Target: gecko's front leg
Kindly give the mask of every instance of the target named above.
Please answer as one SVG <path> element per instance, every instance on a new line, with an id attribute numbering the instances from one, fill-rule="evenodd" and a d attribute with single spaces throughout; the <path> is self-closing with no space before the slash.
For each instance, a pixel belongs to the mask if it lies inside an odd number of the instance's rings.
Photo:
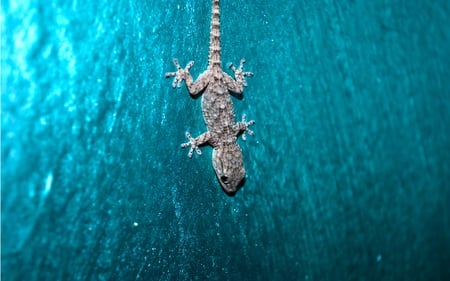
<path id="1" fill-rule="evenodd" d="M 177 69 L 177 72 L 167 72 L 165 75 L 166 78 L 174 77 L 174 80 L 172 84 L 172 88 L 180 87 L 183 80 L 185 81 L 189 92 L 192 95 L 197 95 L 207 86 L 207 82 L 206 75 L 202 74 L 197 80 L 198 81 L 194 82 L 192 76 L 189 71 L 194 64 L 193 60 L 189 62 L 184 69 L 180 65 L 176 57 L 173 61 Z"/>
<path id="2" fill-rule="evenodd" d="M 198 155 L 202 155 L 201 151 L 198 146 L 199 146 L 205 143 L 209 140 L 211 136 L 209 132 L 206 132 L 202 134 L 198 137 L 194 139 L 190 134 L 189 132 L 186 132 L 186 137 L 188 138 L 189 142 L 181 144 L 181 148 L 189 147 L 190 145 L 190 149 L 188 153 L 188 158 L 192 158 L 194 150 Z"/>
<path id="3" fill-rule="evenodd" d="M 242 117 L 242 120 L 234 125 L 237 132 L 236 134 L 240 134 L 238 133 L 242 132 L 242 138 L 245 142 L 246 138 L 246 133 L 247 133 L 251 136 L 255 135 L 253 131 L 249 129 L 249 125 L 250 126 L 256 123 L 255 122 L 254 120 L 246 121 L 246 117 L 245 113 Z"/>

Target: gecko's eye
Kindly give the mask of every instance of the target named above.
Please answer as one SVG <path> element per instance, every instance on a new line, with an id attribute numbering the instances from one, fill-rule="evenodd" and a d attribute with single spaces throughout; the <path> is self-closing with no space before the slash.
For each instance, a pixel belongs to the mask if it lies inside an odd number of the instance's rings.
<path id="1" fill-rule="evenodd" d="M 227 184 L 228 182 L 228 177 L 226 175 L 222 175 L 224 176 L 220 176 L 222 177 L 220 178 L 223 183 Z"/>

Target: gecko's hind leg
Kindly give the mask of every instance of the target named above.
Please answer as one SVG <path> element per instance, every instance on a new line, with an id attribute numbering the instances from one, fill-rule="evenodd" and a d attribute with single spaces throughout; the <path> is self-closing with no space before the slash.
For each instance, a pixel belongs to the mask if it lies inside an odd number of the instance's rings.
<path id="1" fill-rule="evenodd" d="M 188 158 L 192 158 L 194 150 L 199 155 L 203 154 L 199 148 L 199 146 L 207 142 L 210 138 L 210 133 L 206 132 L 202 134 L 198 137 L 194 139 L 189 132 L 186 132 L 186 137 L 188 138 L 189 142 L 185 143 L 182 143 L 181 146 L 183 148 L 189 147 L 190 145 L 190 149 L 188 153 Z"/>
<path id="2" fill-rule="evenodd" d="M 234 73 L 234 79 L 232 79 L 229 75 L 225 75 L 224 80 L 225 84 L 229 90 L 233 92 L 238 94 L 242 94 L 243 92 L 243 88 L 248 85 L 247 84 L 245 77 L 249 77 L 253 76 L 253 72 L 245 72 L 244 73 L 243 68 L 245 61 L 246 60 L 242 59 L 238 68 L 237 68 L 231 63 L 229 63 L 229 67 Z"/>
<path id="3" fill-rule="evenodd" d="M 193 60 L 189 62 L 184 69 L 181 67 L 177 59 L 175 58 L 174 57 L 173 61 L 178 71 L 174 72 L 167 72 L 165 75 L 166 78 L 175 77 L 173 82 L 172 85 L 173 88 L 177 87 L 179 88 L 180 87 L 183 80 L 192 80 L 192 78 L 189 72 L 189 70 L 194 64 Z"/>
<path id="4" fill-rule="evenodd" d="M 247 81 L 246 83 L 245 77 L 252 77 L 254 73 L 250 72 L 245 72 L 243 71 L 243 67 L 245 63 L 245 59 L 241 59 L 239 67 L 237 68 L 231 63 L 230 62 L 229 67 L 235 74 L 235 79 L 237 83 L 242 84 L 242 86 L 247 86 Z"/>
<path id="5" fill-rule="evenodd" d="M 207 71 L 201 74 L 195 82 L 194 81 L 189 71 L 194 64 L 193 60 L 189 62 L 184 69 L 180 65 L 177 59 L 173 59 L 174 63 L 177 69 L 177 72 L 169 72 L 165 74 L 165 78 L 175 77 L 172 84 L 173 88 L 180 87 L 183 80 L 185 81 L 188 90 L 191 95 L 195 96 L 201 93 L 208 84 L 208 75 Z"/>

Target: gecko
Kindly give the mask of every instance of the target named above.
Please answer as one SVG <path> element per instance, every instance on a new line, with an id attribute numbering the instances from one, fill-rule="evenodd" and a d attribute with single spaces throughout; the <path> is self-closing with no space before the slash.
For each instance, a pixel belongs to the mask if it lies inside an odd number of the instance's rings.
<path id="1" fill-rule="evenodd" d="M 237 68 L 230 62 L 229 67 L 234 73 L 234 79 L 223 70 L 221 65 L 220 20 L 219 0 L 212 0 L 212 8 L 208 65 L 207 69 L 194 81 L 189 71 L 195 62 L 190 61 L 185 68 L 181 67 L 177 59 L 172 59 L 178 71 L 165 73 L 166 78 L 174 77 L 172 88 L 179 87 L 184 80 L 191 97 L 202 95 L 201 107 L 207 131 L 194 139 L 189 132 L 185 132 L 188 142 L 180 144 L 182 148 L 190 147 L 188 155 L 191 159 L 195 151 L 199 155 L 203 154 L 198 146 L 208 144 L 213 147 L 212 158 L 212 165 L 221 187 L 227 195 L 232 196 L 243 186 L 246 173 L 241 149 L 237 143 L 237 137 L 242 134 L 242 139 L 246 141 L 246 133 L 253 136 L 254 132 L 248 128 L 254 124 L 254 120 L 247 121 L 244 113 L 240 122 L 236 122 L 234 108 L 229 94 L 233 93 L 242 98 L 244 88 L 247 84 L 245 77 L 253 76 L 253 72 L 243 72 L 245 60 L 241 60 Z"/>

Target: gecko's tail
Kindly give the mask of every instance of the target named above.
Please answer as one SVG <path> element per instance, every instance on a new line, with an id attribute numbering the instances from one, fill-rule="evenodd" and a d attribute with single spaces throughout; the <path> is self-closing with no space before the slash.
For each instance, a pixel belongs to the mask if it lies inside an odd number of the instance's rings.
<path id="1" fill-rule="evenodd" d="M 209 68 L 216 66 L 221 67 L 221 57 L 220 34 L 220 17 L 219 0 L 212 0 L 212 14 L 211 19 L 210 36 L 209 59 Z"/>

